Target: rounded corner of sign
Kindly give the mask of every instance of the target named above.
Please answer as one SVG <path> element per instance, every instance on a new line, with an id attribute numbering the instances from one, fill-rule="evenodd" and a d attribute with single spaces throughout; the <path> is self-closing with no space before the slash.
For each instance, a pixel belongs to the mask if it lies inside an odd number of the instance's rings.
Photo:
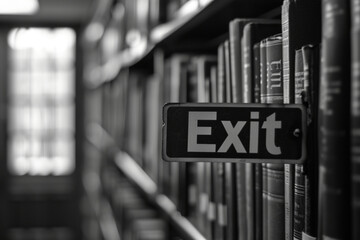
<path id="1" fill-rule="evenodd" d="M 164 111 L 166 109 L 167 111 L 168 108 L 181 105 L 181 103 L 175 102 L 168 102 L 164 103 L 163 107 Z"/>
<path id="2" fill-rule="evenodd" d="M 163 104 L 163 109 L 166 109 L 170 107 L 173 103 L 167 102 Z"/>
<path id="3" fill-rule="evenodd" d="M 167 162 L 172 162 L 172 158 L 167 155 L 165 151 L 163 151 L 162 154 L 162 159 Z"/>
<path id="4" fill-rule="evenodd" d="M 296 160 L 296 164 L 303 164 L 304 163 L 306 158 L 305 154 L 301 154 L 303 155 L 298 159 Z"/>
<path id="5" fill-rule="evenodd" d="M 163 112 L 163 121 L 167 120 L 166 119 L 167 112 L 169 107 L 170 107 L 170 103 L 165 103 L 163 106 L 163 110 L 162 108 Z"/>

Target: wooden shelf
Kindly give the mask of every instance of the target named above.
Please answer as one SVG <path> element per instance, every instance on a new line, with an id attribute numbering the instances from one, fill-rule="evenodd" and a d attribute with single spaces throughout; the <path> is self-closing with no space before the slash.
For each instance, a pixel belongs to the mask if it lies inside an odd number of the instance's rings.
<path id="1" fill-rule="evenodd" d="M 114 141 L 111 137 L 100 125 L 92 124 L 87 134 L 87 140 L 99 150 L 105 153 L 105 151 L 111 149 L 111 152 L 114 152 L 113 159 L 115 165 L 131 182 L 135 184 L 140 191 L 145 194 L 147 199 L 159 209 L 161 213 L 165 215 L 166 218 L 170 220 L 171 224 L 175 228 L 187 239 L 201 240 L 206 238 L 191 224 L 191 222 L 178 211 L 175 205 L 168 197 L 163 194 L 159 193 L 157 185 L 129 154 L 126 153 L 117 148 Z M 89 186 L 87 192 L 91 193 L 92 192 Z"/>
<path id="2" fill-rule="evenodd" d="M 100 180 L 99 176 L 95 173 L 88 172 L 84 175 L 82 180 L 86 196 L 93 211 L 93 213 L 97 220 L 99 225 L 100 230 L 104 240 L 120 240 L 120 236 L 112 211 L 110 204 L 105 197 L 98 197 L 98 192 L 101 191 Z"/>
<path id="3" fill-rule="evenodd" d="M 140 190 L 147 195 L 151 202 L 155 204 L 160 210 L 164 214 L 165 214 L 172 224 L 178 230 L 188 239 L 200 240 L 205 238 L 189 221 L 187 218 L 183 217 L 177 209 L 173 202 L 166 196 L 159 193 L 156 185 L 153 181 L 142 169 L 136 162 L 133 158 L 130 157 L 127 153 L 119 151 L 116 155 L 114 160 L 116 165 L 123 174 L 129 179 L 134 183 L 135 183 Z"/>

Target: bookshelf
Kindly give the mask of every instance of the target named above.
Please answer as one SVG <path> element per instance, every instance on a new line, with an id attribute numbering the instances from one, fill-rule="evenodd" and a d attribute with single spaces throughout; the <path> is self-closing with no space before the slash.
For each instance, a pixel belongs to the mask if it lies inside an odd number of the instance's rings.
<path id="1" fill-rule="evenodd" d="M 216 54 L 219 43 L 228 36 L 228 25 L 231 20 L 237 17 L 262 17 L 270 19 L 280 17 L 280 7 L 281 1 L 239 1 L 227 0 L 225 1 L 211 1 L 180 18 L 167 21 L 159 24 L 150 30 L 146 46 L 126 48 L 116 52 L 110 58 L 105 61 L 95 64 L 88 75 L 85 72 L 85 82 L 88 86 L 88 94 L 101 101 L 99 92 L 106 91 L 106 86 L 113 85 L 124 71 L 128 74 L 144 71 L 148 74 L 161 75 L 162 68 L 166 57 L 177 53 L 184 54 L 195 51 L 200 54 Z M 87 137 L 90 142 L 105 155 L 110 155 L 110 165 L 114 165 L 116 169 L 134 184 L 150 203 L 152 203 L 165 219 L 170 220 L 170 224 L 183 239 L 206 239 L 205 235 L 199 231 L 189 219 L 182 214 L 170 196 L 163 192 L 162 186 L 158 186 L 159 183 L 149 176 L 150 174 L 143 170 L 138 161 L 118 145 L 114 137 L 99 120 L 98 124 L 91 122 Z M 84 51 L 98 51 L 101 39 L 97 42 L 88 43 L 89 48 Z M 89 192 L 85 187 L 88 199 L 95 198 Z M 100 219 L 99 212 L 95 210 L 95 216 Z M 111 9 L 102 12 L 110 14 Z M 89 108 L 97 111 L 95 106 Z M 90 204 L 94 206 L 93 199 Z M 109 18 L 104 14 L 104 18 Z M 101 169 L 97 175 L 101 174 Z"/>
<path id="2" fill-rule="evenodd" d="M 321 67 L 327 66 L 331 69 L 331 61 L 320 62 L 320 57 L 336 56 L 320 53 L 320 43 L 336 44 L 334 39 L 329 38 L 323 24 L 345 33 L 346 38 L 338 38 L 350 47 L 350 17 L 336 16 L 341 20 L 321 18 L 321 11 L 339 9 L 341 13 L 348 14 L 351 5 L 340 3 L 332 8 L 323 8 L 330 1 L 255 0 L 231 0 L 195 1 L 158 0 L 153 2 L 156 9 L 137 9 L 142 15 L 134 10 L 137 4 L 147 6 L 149 0 L 139 0 L 132 2 L 126 0 L 108 1 L 106 9 L 88 24 L 102 23 L 103 33 L 96 38 L 89 38 L 84 34 L 84 41 L 85 123 L 87 130 L 88 151 L 96 147 L 98 152 L 89 165 L 99 179 L 99 195 L 107 199 L 121 238 L 135 233 L 123 232 L 121 223 L 128 225 L 124 219 L 138 220 L 131 212 L 137 207 L 116 197 L 115 192 L 124 185 L 126 198 L 141 201 L 140 207 L 155 213 L 151 220 L 163 234 L 159 239 L 277 239 L 357 239 L 355 224 L 359 217 L 356 211 L 352 215 L 348 209 L 357 207 L 356 203 L 351 204 L 351 186 L 357 194 L 357 182 L 348 178 L 351 174 L 356 175 L 356 171 L 350 167 L 350 162 L 356 167 L 356 145 L 351 157 L 349 145 L 357 143 L 356 133 L 350 142 L 350 127 L 338 127 L 340 123 L 350 126 L 350 108 L 335 107 L 330 104 L 335 86 L 349 94 L 340 101 L 345 106 L 354 105 L 351 117 L 356 118 L 356 83 L 352 102 L 346 97 L 350 95 L 349 83 L 337 85 L 331 75 L 320 71 Z M 306 145 L 308 149 L 305 164 L 214 163 L 210 162 L 181 163 L 167 162 L 162 159 L 162 107 L 166 102 L 217 103 L 302 104 L 307 108 L 307 132 Z M 339 222 L 330 210 L 334 203 L 349 205 L 345 212 L 336 212 L 346 219 L 346 224 Z M 338 184 L 328 180 L 336 165 L 344 178 Z M 350 52 L 341 53 L 326 45 L 329 53 L 338 54 L 343 61 L 350 63 Z M 106 34 L 113 25 L 118 26 L 116 41 L 110 42 Z M 332 149 L 335 154 L 346 153 L 344 166 L 331 156 Z M 336 187 L 343 198 L 333 195 L 326 187 Z M 333 60 L 349 75 L 349 64 L 342 64 Z M 121 20 L 116 19 L 115 9 L 123 9 Z M 341 135 L 343 143 L 332 136 L 333 130 Z M 226 148 L 233 152 L 239 150 L 230 144 Z M 336 151 L 334 146 L 338 146 L 342 150 Z M 357 28 L 353 23 L 353 34 Z M 334 26 L 331 21 L 338 21 Z"/>
<path id="3" fill-rule="evenodd" d="M 92 87 L 97 87 L 106 82 L 114 80 L 121 69 L 131 68 L 134 69 L 144 66 L 148 68 L 152 68 L 155 50 L 160 49 L 168 53 L 192 51 L 199 48 L 201 52 L 211 51 L 219 42 L 218 38 L 223 39 L 222 35 L 227 34 L 229 21 L 237 17 L 279 18 L 281 13 L 280 3 L 282 2 L 278 0 L 262 4 L 260 0 L 248 2 L 248 1 L 225 0 L 223 1 L 209 1 L 203 6 L 178 19 L 174 19 L 161 24 L 156 25 L 151 31 L 149 35 L 149 42 L 143 47 L 126 48 L 114 54 L 112 58 L 102 64 L 97 65 L 89 74 L 85 76 L 85 81 L 90 82 Z M 98 23 L 99 19 L 106 18 L 110 15 L 110 9 L 106 9 L 106 5 L 110 6 L 112 5 L 103 3 L 101 8 L 103 13 L 93 20 Z M 90 41 L 83 37 L 85 44 Z M 218 18 L 215 16 L 225 16 Z M 91 48 L 94 45 L 90 44 Z"/>

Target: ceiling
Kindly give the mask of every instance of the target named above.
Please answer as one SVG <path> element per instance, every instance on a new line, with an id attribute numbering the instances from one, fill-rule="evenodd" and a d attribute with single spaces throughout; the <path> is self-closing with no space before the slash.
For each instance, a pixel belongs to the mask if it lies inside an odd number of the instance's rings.
<path id="1" fill-rule="evenodd" d="M 39 0 L 40 9 L 36 14 L 32 15 L 0 15 L 0 25 L 9 24 L 34 25 L 32 24 L 51 25 L 55 24 L 59 25 L 76 24 L 83 23 L 90 20 L 93 15 L 95 10 L 97 6 L 97 2 L 102 0 Z"/>

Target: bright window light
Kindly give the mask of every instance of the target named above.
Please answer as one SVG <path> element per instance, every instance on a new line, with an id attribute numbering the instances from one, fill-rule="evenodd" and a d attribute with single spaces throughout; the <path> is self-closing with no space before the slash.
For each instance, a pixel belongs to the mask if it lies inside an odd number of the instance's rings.
<path id="1" fill-rule="evenodd" d="M 39 8 L 39 4 L 38 0 L 0 0 L 0 14 L 8 15 L 27 14 L 33 14 L 37 12 Z"/>
<path id="2" fill-rule="evenodd" d="M 56 176 L 71 174 L 75 168 L 75 52 L 76 36 L 75 31 L 69 28 L 15 28 L 8 33 L 9 57 L 9 87 L 8 91 L 9 101 L 8 114 L 8 167 L 11 174 L 16 175 L 43 176 L 52 175 Z"/>

